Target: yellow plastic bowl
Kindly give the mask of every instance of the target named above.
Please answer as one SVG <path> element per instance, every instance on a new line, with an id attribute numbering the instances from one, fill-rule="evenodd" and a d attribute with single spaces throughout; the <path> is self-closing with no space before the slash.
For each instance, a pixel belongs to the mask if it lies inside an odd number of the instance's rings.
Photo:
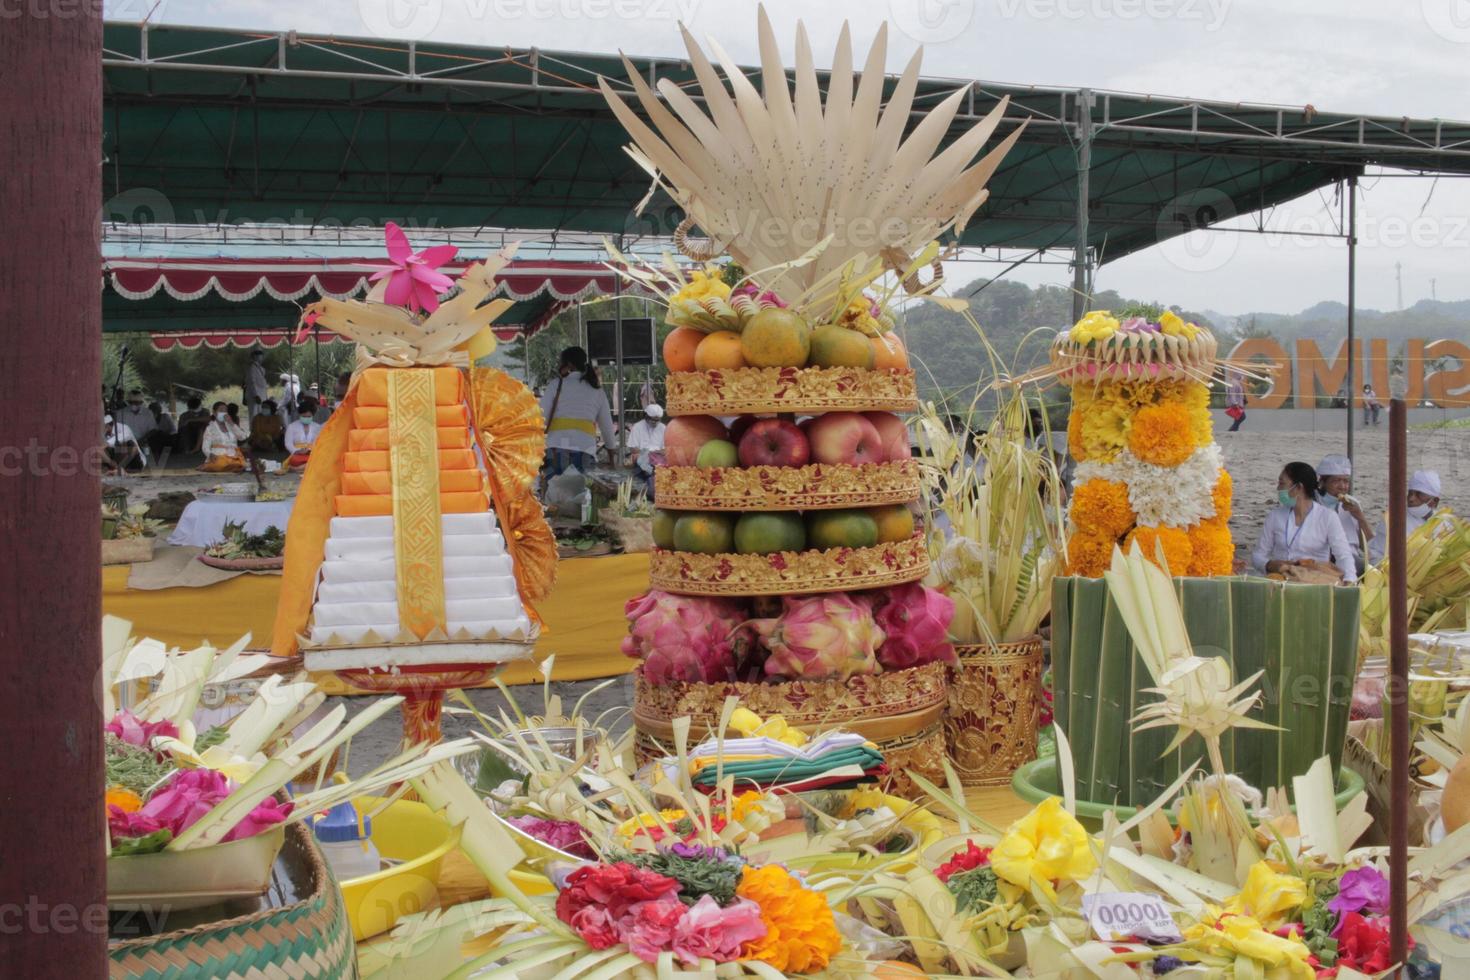
<path id="1" fill-rule="evenodd" d="M 437 906 L 439 877 L 445 856 L 458 845 L 461 831 L 423 803 L 400 799 L 372 818 L 372 842 L 382 857 L 401 862 L 380 872 L 339 882 L 355 939 L 359 941 L 389 931 L 399 919 Z M 381 798 L 359 797 L 352 802 L 359 813 L 369 813 L 382 803 Z"/>

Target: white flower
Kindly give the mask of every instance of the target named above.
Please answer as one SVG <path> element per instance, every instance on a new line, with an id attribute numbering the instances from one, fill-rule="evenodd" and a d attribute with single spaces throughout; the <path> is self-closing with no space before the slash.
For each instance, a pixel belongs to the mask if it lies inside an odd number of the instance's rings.
<path id="1" fill-rule="evenodd" d="M 1222 455 L 1217 445 L 1211 444 L 1197 450 L 1183 463 L 1176 467 L 1160 467 L 1144 462 L 1125 449 L 1113 462 L 1082 462 L 1076 467 L 1075 482 L 1079 485 L 1093 478 L 1122 482 L 1128 487 L 1129 502 L 1136 515 L 1139 525 L 1187 528 L 1216 516 L 1212 493 L 1222 467 Z"/>

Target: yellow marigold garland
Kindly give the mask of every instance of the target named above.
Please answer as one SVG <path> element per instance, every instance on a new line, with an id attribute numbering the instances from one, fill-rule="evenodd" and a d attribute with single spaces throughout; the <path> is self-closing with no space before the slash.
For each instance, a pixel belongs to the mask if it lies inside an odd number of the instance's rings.
<path id="1" fill-rule="evenodd" d="M 1116 538 L 1080 530 L 1072 534 L 1067 545 L 1067 574 L 1095 578 L 1101 577 L 1109 566 Z"/>
<path id="2" fill-rule="evenodd" d="M 1232 514 L 1233 488 L 1233 482 L 1227 470 L 1222 467 L 1219 471 L 1219 477 L 1212 491 L 1212 496 L 1215 512 L 1215 518 L 1221 522 L 1228 521 Z"/>
<path id="3" fill-rule="evenodd" d="M 821 895 L 804 887 L 802 883 L 776 864 L 757 868 L 745 867 L 737 896 L 753 901 L 760 906 L 761 918 L 769 930 L 764 938 L 746 945 L 743 958 L 761 961 L 784 973 L 809 973 L 821 971 L 840 949 L 842 942 L 831 908 Z"/>
<path id="4" fill-rule="evenodd" d="M 1127 486 L 1120 482 L 1094 478 L 1086 481 L 1075 489 L 1070 510 L 1072 521 L 1081 530 L 1116 539 L 1126 533 L 1136 522 L 1136 515 L 1129 503 Z"/>
<path id="5" fill-rule="evenodd" d="M 1133 543 L 1138 543 L 1147 559 L 1157 564 L 1156 545 L 1161 546 L 1170 576 L 1180 576 L 1188 574 L 1193 561 L 1193 548 L 1190 537 L 1186 532 L 1180 529 L 1166 526 L 1160 527 L 1138 526 L 1128 535 L 1123 546 L 1125 551 L 1130 551 Z"/>
<path id="6" fill-rule="evenodd" d="M 1234 559 L 1234 546 L 1228 527 L 1223 519 L 1217 518 L 1192 526 L 1187 533 L 1192 552 L 1188 575 L 1195 576 L 1231 575 L 1233 571 Z"/>
<path id="7" fill-rule="evenodd" d="M 1134 416 L 1127 437 L 1128 447 L 1140 460 L 1161 467 L 1175 467 L 1186 461 L 1197 447 L 1188 412 L 1184 406 L 1174 401 L 1141 408 Z"/>

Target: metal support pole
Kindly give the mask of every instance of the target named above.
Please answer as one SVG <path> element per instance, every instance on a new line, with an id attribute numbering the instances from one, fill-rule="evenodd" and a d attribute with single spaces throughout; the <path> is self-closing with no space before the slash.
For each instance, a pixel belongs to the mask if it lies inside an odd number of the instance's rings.
<path id="1" fill-rule="evenodd" d="M 0 386 L 9 409 L 0 415 L 0 443 L 15 459 L 0 483 L 0 537 L 6 545 L 0 568 L 0 779 L 0 887 L 7 919 L 0 942 L 0 977 L 102 977 L 108 974 L 104 841 L 107 830 L 101 799 L 104 777 L 100 692 L 101 656 L 100 490 L 101 452 L 101 291 L 75 288 L 100 279 L 98 198 L 102 163 L 102 4 L 79 4 L 64 15 L 55 6 L 17 10 L 0 29 L 0 101 L 0 211 L 8 233 L 0 236 L 0 321 L 8 325 L 0 356 Z"/>
<path id="2" fill-rule="evenodd" d="M 1406 508 L 1404 503 L 1407 493 L 1406 428 L 1407 406 L 1403 397 L 1393 397 L 1389 404 L 1389 481 L 1388 488 L 1389 636 L 1390 661 L 1388 684 L 1391 746 L 1390 785 L 1390 917 L 1391 961 L 1402 965 L 1407 954 L 1407 843 L 1409 812 L 1409 729 L 1407 679 L 1409 670 L 1406 547 Z"/>
<path id="3" fill-rule="evenodd" d="M 625 456 L 626 437 L 624 377 L 624 357 L 622 323 L 622 276 L 617 276 L 615 282 L 615 347 L 617 408 L 618 444 L 615 450 L 614 467 L 620 469 Z M 619 235 L 617 245 L 620 253 L 624 250 L 623 236 Z"/>
<path id="4" fill-rule="evenodd" d="M 1356 232 L 1356 201 L 1357 175 L 1348 177 L 1348 240 L 1347 322 L 1348 365 L 1346 375 L 1347 426 L 1346 431 L 1346 453 L 1351 464 L 1354 454 L 1354 415 L 1358 388 L 1355 371 L 1355 294 L 1357 237 Z"/>
<path id="5" fill-rule="evenodd" d="M 1090 90 L 1082 89 L 1077 94 L 1077 198 L 1073 269 L 1073 321 L 1080 320 L 1086 311 L 1091 291 L 1090 253 L 1088 239 L 1092 121 L 1091 113 L 1093 96 Z"/>

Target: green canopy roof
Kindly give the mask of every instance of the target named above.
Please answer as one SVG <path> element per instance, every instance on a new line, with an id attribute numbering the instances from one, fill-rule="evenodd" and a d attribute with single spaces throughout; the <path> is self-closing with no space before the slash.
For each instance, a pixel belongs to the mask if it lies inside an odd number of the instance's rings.
<path id="1" fill-rule="evenodd" d="M 282 221 L 313 226 L 398 222 L 407 228 L 492 227 L 667 235 L 682 217 L 667 198 L 640 217 L 632 213 L 649 180 L 621 150 L 627 139 L 594 85 L 599 73 L 629 90 L 616 57 L 262 32 L 108 23 L 105 38 L 105 198 L 112 219 L 205 224 Z M 1104 262 L 1186 231 L 1287 200 L 1376 164 L 1426 171 L 1470 173 L 1470 124 L 1325 113 L 1312 108 L 1217 103 L 1130 94 L 925 78 L 915 104 L 924 108 L 964 85 L 970 96 L 954 130 L 966 127 L 1006 95 L 1012 100 L 1001 132 L 1029 117 L 1027 132 L 991 182 L 992 197 L 964 235 L 964 245 L 1026 248 L 1071 247 L 1077 232 L 1080 145 L 1090 152 L 1086 241 Z M 642 57 L 633 63 L 644 78 L 691 82 L 687 63 Z"/>

